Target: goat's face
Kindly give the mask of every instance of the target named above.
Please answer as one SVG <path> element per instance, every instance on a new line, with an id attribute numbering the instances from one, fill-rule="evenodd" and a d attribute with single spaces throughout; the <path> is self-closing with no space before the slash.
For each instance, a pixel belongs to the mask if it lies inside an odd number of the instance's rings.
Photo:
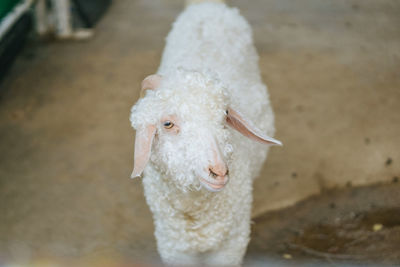
<path id="1" fill-rule="evenodd" d="M 135 154 L 135 165 L 132 177 L 140 176 L 149 159 L 157 169 L 165 174 L 165 178 L 172 182 L 179 188 L 183 190 L 199 190 L 203 187 L 210 191 L 216 192 L 222 190 L 229 180 L 229 172 L 228 168 L 233 150 L 230 140 L 231 130 L 226 126 L 230 126 L 245 135 L 257 141 L 269 144 L 276 144 L 280 142 L 259 134 L 255 129 L 251 129 L 245 119 L 227 105 L 229 100 L 226 95 L 225 90 L 216 80 L 207 79 L 198 73 L 184 72 L 179 76 L 168 79 L 153 75 L 145 79 L 142 85 L 144 89 L 153 89 L 133 107 L 131 119 L 133 125 L 136 129 Z"/>
<path id="2" fill-rule="evenodd" d="M 191 113 L 183 114 L 176 110 L 161 117 L 156 126 L 156 131 L 153 143 L 152 155 L 150 159 L 161 172 L 167 174 L 166 177 L 175 183 L 179 188 L 192 190 L 200 189 L 201 185 L 212 191 L 218 191 L 222 189 L 228 181 L 228 170 L 227 163 L 229 161 L 232 149 L 229 143 L 229 131 L 223 128 L 224 123 L 222 116 L 211 118 L 212 113 L 204 112 L 195 115 L 194 105 L 187 110 Z"/>

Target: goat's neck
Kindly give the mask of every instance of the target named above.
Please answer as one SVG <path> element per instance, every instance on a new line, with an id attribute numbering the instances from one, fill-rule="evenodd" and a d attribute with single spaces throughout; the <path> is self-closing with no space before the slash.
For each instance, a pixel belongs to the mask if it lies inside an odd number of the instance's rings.
<path id="1" fill-rule="evenodd" d="M 210 192 L 202 188 L 200 190 L 196 190 L 184 192 L 179 188 L 177 188 L 175 184 L 167 181 L 169 180 L 164 180 L 168 189 L 169 194 L 168 201 L 172 208 L 178 211 L 186 213 L 197 213 L 208 208 L 212 202 L 214 203 L 220 199 L 219 193 Z"/>

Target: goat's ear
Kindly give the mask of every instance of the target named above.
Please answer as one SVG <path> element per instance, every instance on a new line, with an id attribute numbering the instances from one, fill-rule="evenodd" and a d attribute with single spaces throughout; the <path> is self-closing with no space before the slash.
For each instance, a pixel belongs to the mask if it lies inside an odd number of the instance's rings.
<path id="1" fill-rule="evenodd" d="M 130 178 L 140 177 L 150 157 L 150 155 L 152 144 L 156 130 L 155 125 L 147 125 L 147 126 L 140 128 L 136 131 L 135 143 L 134 160 L 134 168 Z"/>
<path id="2" fill-rule="evenodd" d="M 231 108 L 228 108 L 227 112 L 226 121 L 228 125 L 242 134 L 247 137 L 253 140 L 264 144 L 275 145 L 281 145 L 283 144 L 279 141 L 273 138 L 260 133 L 259 132 L 256 128 L 251 126 L 251 123 L 248 121 L 241 115 L 237 112 Z"/>
<path id="3" fill-rule="evenodd" d="M 162 76 L 158 74 L 148 75 L 142 82 L 141 85 L 141 91 L 140 96 L 141 98 L 144 97 L 146 90 L 154 90 L 159 87 L 160 84 L 162 79 Z"/>

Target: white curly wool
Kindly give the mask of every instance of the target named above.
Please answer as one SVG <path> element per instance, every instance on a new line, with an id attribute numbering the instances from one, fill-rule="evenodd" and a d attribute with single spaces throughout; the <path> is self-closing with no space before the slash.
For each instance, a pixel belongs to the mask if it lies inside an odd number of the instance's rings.
<path id="1" fill-rule="evenodd" d="M 147 202 L 153 214 L 158 249 L 163 261 L 169 264 L 188 265 L 240 265 L 249 241 L 253 178 L 257 176 L 266 158 L 268 147 L 248 139 L 239 133 L 226 126 L 226 110 L 230 107 L 239 112 L 256 126 L 260 132 L 273 136 L 274 131 L 272 110 L 268 98 L 266 86 L 262 83 L 258 67 L 258 58 L 252 40 L 252 33 L 249 25 L 236 8 L 229 8 L 223 3 L 210 3 L 191 4 L 180 14 L 166 40 L 166 45 L 158 72 L 163 77 L 160 86 L 155 90 L 148 90 L 145 97 L 141 98 L 132 108 L 131 118 L 132 126 L 136 129 L 151 124 L 157 128 L 151 152 L 151 157 L 144 171 L 143 183 Z M 211 192 L 202 186 L 198 178 L 206 174 L 204 168 L 209 158 L 210 139 L 215 141 L 229 169 L 229 182 L 221 192 Z M 160 121 L 165 115 L 174 115 L 180 122 L 179 135 L 167 135 Z"/>

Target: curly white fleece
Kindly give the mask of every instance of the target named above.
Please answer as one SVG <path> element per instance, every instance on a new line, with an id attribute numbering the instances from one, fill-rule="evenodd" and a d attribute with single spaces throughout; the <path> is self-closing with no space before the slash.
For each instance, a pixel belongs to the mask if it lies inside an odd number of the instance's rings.
<path id="1" fill-rule="evenodd" d="M 274 132 L 273 114 L 268 98 L 266 86 L 262 83 L 258 67 L 258 58 L 252 40 L 251 27 L 235 8 L 228 8 L 224 3 L 201 3 L 188 6 L 179 16 L 167 38 L 166 45 L 158 72 L 163 78 L 159 88 L 154 91 L 150 91 L 132 108 L 131 121 L 134 129 L 149 124 L 157 125 L 157 133 L 153 144 L 150 161 L 145 169 L 143 181 L 146 199 L 154 217 L 158 249 L 163 261 L 170 264 L 191 265 L 213 264 L 222 265 L 240 265 L 249 240 L 253 179 L 259 172 L 267 154 L 268 147 L 247 139 L 225 125 L 225 111 L 229 106 L 240 112 L 263 132 L 272 137 Z M 198 177 L 205 174 L 202 168 L 210 157 L 208 150 L 210 140 L 215 140 L 229 168 L 230 181 L 222 191 L 217 193 L 210 192 L 200 186 Z M 167 135 L 160 122 L 165 115 L 175 115 L 179 121 L 180 131 L 178 135 Z"/>

